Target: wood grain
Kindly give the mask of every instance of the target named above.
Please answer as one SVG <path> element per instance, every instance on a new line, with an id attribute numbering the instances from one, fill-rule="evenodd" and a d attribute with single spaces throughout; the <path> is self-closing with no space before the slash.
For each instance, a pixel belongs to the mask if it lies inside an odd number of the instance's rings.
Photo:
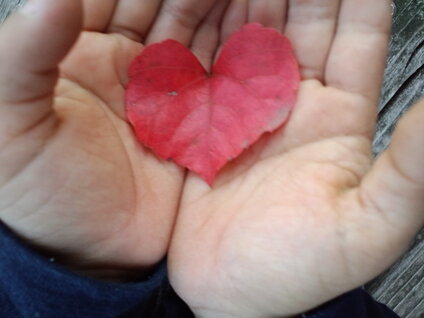
<path id="1" fill-rule="evenodd" d="M 388 146 L 394 128 L 401 115 L 420 98 L 424 96 L 424 0 L 396 0 L 394 4 L 393 29 L 388 60 L 379 108 L 379 120 L 377 124 L 375 139 L 373 145 L 375 155 L 377 155 Z M 416 238 L 408 252 L 394 265 L 378 278 L 369 283 L 366 287 L 375 298 L 396 311 L 403 318 L 424 318 L 424 229 Z M 0 0 L 0 24 L 20 4 L 26 0 Z"/>
<path id="2" fill-rule="evenodd" d="M 403 113 L 420 98 L 424 97 L 424 0 L 396 0 L 394 4 L 393 29 L 389 55 L 385 74 L 385 78 L 379 108 L 379 120 L 377 124 L 375 139 L 373 145 L 374 154 L 377 155 L 389 145 L 391 135 L 398 120 Z M 407 253 L 385 273 L 366 286 L 369 291 L 376 299 L 392 308 L 399 316 L 407 318 L 424 318 L 424 230 L 422 230 Z"/>
<path id="3" fill-rule="evenodd" d="M 24 0 L 0 0 L 0 23 L 2 23 L 10 13 L 16 9 L 17 7 L 25 2 Z"/>

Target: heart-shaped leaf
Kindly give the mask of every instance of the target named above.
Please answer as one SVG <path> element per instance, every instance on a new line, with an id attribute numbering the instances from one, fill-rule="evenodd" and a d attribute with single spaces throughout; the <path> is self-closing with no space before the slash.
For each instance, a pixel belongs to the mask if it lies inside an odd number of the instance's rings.
<path id="1" fill-rule="evenodd" d="M 248 24 L 239 31 L 233 34 L 223 48 L 219 57 L 209 75 L 194 55 L 183 45 L 173 40 L 169 40 L 148 46 L 132 63 L 129 73 L 130 80 L 126 93 L 126 108 L 129 120 L 134 127 L 138 139 L 160 157 L 173 160 L 178 164 L 201 175 L 206 182 L 212 184 L 217 173 L 227 162 L 240 155 L 243 150 L 253 144 L 264 132 L 271 132 L 285 123 L 295 102 L 300 79 L 299 70 L 289 40 L 274 29 L 264 27 L 258 24 Z"/>

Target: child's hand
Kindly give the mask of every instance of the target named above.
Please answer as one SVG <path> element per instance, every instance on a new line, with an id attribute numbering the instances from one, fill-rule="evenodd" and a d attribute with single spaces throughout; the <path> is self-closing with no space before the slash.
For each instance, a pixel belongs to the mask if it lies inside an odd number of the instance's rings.
<path id="1" fill-rule="evenodd" d="M 207 67 L 223 39 L 244 22 L 248 4 L 240 1 L 214 0 L 88 0 L 81 1 L 32 0 L 11 17 L 0 29 L 0 218 L 12 229 L 35 246 L 72 268 L 85 274 L 107 279 L 128 279 L 158 262 L 166 253 L 182 190 L 184 171 L 172 163 L 159 160 L 135 140 L 133 133 L 125 118 L 124 105 L 124 89 L 127 82 L 127 69 L 132 60 L 143 48 L 142 44 L 173 38 L 191 47 Z M 250 14 L 252 21 L 263 22 L 264 17 L 270 26 L 281 27 L 279 12 L 284 9 L 277 1 L 253 1 L 250 5 L 254 12 Z"/>
<path id="2" fill-rule="evenodd" d="M 11 228 L 29 242 L 75 270 L 96 277 L 115 280 L 128 279 L 157 263 L 166 253 L 183 183 L 183 171 L 171 163 L 159 160 L 136 141 L 124 115 L 124 91 L 129 63 L 142 49 L 142 44 L 118 34 L 107 34 L 109 16 L 132 14 L 119 6 L 113 11 L 112 1 L 84 1 L 87 8 L 84 29 L 94 32 L 82 32 L 82 5 L 80 1 L 32 0 L 11 18 L 0 28 L 0 217 Z M 58 65 L 79 35 L 79 39 L 58 70 Z M 151 12 L 151 21 L 157 12 Z"/>
<path id="3" fill-rule="evenodd" d="M 303 312 L 358 286 L 379 274 L 399 257 L 424 222 L 424 102 L 407 114 L 396 131 L 391 146 L 371 168 L 371 140 L 375 126 L 376 108 L 386 56 L 391 16 L 390 0 L 353 0 L 333 1 L 311 0 L 307 1 L 288 1 L 288 16 L 284 31 L 291 38 L 300 61 L 303 77 L 297 106 L 284 129 L 264 139 L 221 172 L 212 190 L 196 175 L 189 175 L 185 184 L 176 227 L 169 254 L 170 280 L 177 292 L 199 317 L 283 317 Z"/>

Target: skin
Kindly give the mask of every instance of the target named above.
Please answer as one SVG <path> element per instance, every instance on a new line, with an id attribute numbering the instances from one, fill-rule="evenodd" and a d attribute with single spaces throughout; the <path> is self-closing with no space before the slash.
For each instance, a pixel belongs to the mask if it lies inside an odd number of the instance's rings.
<path id="1" fill-rule="evenodd" d="M 424 155 L 424 103 L 417 105 L 401 120 L 389 149 L 373 164 L 370 152 L 378 96 L 385 62 L 390 25 L 390 2 L 386 0 L 300 1 L 227 0 L 92 0 L 76 1 L 32 0 L 0 28 L 0 218 L 14 231 L 41 251 L 56 256 L 60 262 L 75 271 L 100 279 L 126 281 L 142 276 L 168 252 L 170 280 L 176 291 L 199 317 L 284 317 L 301 313 L 364 283 L 388 267 L 407 248 L 408 243 L 424 222 L 424 169 L 421 162 Z M 287 126 L 262 140 L 221 172 L 212 190 L 198 176 L 187 174 L 170 162 L 161 161 L 137 143 L 125 118 L 123 99 L 128 65 L 146 44 L 173 38 L 189 46 L 206 67 L 210 67 L 221 43 L 245 22 L 259 22 L 285 32 L 292 41 L 301 68 L 302 82 L 297 105 Z"/>

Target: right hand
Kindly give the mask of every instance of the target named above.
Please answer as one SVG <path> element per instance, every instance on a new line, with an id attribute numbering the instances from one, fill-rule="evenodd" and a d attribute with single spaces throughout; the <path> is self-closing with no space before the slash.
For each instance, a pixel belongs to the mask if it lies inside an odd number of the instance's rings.
<path id="1" fill-rule="evenodd" d="M 371 143 L 376 121 L 376 107 L 382 80 L 390 31 L 391 13 L 390 0 L 300 1 L 287 1 L 288 9 L 285 32 L 291 40 L 299 62 L 302 79 L 297 103 L 286 126 L 263 138 L 220 172 L 212 189 L 195 174 L 190 173 L 186 180 L 168 259 L 170 283 L 198 317 L 287 317 L 304 312 L 365 283 L 383 271 L 403 253 L 411 240 L 424 223 L 424 139 L 424 101 L 405 115 L 395 131 L 390 147 L 373 163 L 371 153 Z"/>

